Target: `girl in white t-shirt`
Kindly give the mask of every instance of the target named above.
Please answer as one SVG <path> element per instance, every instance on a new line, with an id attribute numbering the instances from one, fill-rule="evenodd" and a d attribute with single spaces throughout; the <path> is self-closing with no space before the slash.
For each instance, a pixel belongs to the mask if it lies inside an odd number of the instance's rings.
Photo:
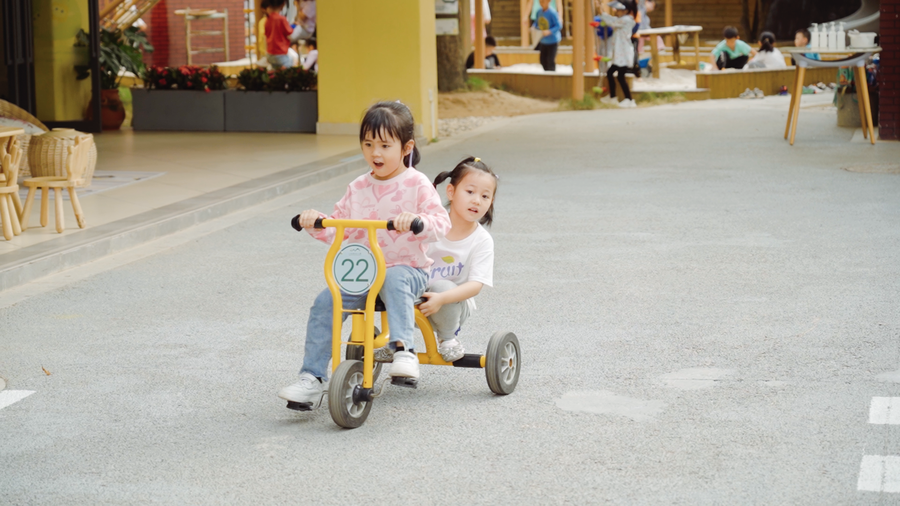
<path id="1" fill-rule="evenodd" d="M 434 261 L 429 273 L 428 286 L 423 296 L 427 301 L 419 305 L 420 312 L 431 321 L 439 342 L 439 351 L 445 361 L 452 362 L 464 357 L 465 351 L 458 338 L 461 326 L 475 308 L 474 298 L 485 285 L 492 286 L 493 261 L 494 255 L 492 238 L 483 225 L 490 226 L 493 218 L 493 203 L 499 177 L 479 158 L 469 157 L 458 164 L 452 171 L 443 172 L 434 179 L 435 187 L 449 178 L 446 190 L 449 206 L 451 229 L 444 237 L 428 245 L 427 256 Z"/>

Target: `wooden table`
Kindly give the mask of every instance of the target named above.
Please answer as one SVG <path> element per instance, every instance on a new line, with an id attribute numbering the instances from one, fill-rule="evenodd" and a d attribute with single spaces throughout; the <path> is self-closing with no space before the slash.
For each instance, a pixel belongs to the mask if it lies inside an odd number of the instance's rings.
<path id="1" fill-rule="evenodd" d="M 680 43 L 677 34 L 688 34 L 693 33 L 693 38 L 696 56 L 695 69 L 699 71 L 700 57 L 700 50 L 699 33 L 704 29 L 700 26 L 695 26 L 675 25 L 675 26 L 646 29 L 636 31 L 638 36 L 647 36 L 651 37 L 650 45 L 651 49 L 652 77 L 656 78 L 660 78 L 659 51 L 654 36 L 661 35 L 676 35 L 673 39 L 673 56 L 676 64 L 680 63 Z"/>
<path id="2" fill-rule="evenodd" d="M 881 51 L 881 47 L 863 48 L 849 48 L 840 51 L 823 48 L 809 48 L 787 47 L 779 49 L 784 53 L 790 53 L 796 62 L 795 78 L 791 90 L 791 102 L 784 136 L 793 146 L 795 137 L 806 68 L 837 67 L 854 67 L 854 76 L 857 86 L 857 94 L 864 139 L 867 135 L 872 145 L 876 144 L 865 69 L 866 62 L 873 55 Z M 822 57 L 844 57 L 828 60 L 817 60 L 806 57 L 807 53 L 817 53 Z"/>

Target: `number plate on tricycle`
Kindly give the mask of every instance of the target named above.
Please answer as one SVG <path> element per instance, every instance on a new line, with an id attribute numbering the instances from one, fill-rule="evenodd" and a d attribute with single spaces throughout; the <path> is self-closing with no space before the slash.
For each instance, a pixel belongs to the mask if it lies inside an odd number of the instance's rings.
<path id="1" fill-rule="evenodd" d="M 334 278 L 343 292 L 353 295 L 362 294 L 369 290 L 377 276 L 377 263 L 371 250 L 362 244 L 352 243 L 342 247 L 335 257 L 333 264 Z"/>

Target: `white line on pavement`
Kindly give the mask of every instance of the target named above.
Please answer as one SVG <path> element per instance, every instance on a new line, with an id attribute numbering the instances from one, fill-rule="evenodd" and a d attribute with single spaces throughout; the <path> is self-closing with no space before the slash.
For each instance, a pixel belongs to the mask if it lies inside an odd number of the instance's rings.
<path id="1" fill-rule="evenodd" d="M 17 402 L 34 393 L 34 391 L 20 390 L 8 390 L 0 392 L 0 409 L 2 409 Z"/>
<path id="2" fill-rule="evenodd" d="M 873 397 L 870 404 L 869 423 L 872 424 L 892 424 L 890 425 L 900 424 L 900 397 Z"/>
<path id="3" fill-rule="evenodd" d="M 867 455 L 862 458 L 858 483 L 858 490 L 864 491 L 900 493 L 900 457 L 896 456 L 881 456 Z"/>

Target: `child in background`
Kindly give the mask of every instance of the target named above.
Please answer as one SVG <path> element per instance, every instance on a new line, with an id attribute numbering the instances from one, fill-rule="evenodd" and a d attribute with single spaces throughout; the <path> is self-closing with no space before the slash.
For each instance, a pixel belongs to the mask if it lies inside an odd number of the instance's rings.
<path id="1" fill-rule="evenodd" d="M 795 34 L 794 42 L 796 47 L 810 47 L 810 33 L 808 29 L 799 29 Z M 807 53 L 803 54 L 808 58 L 816 60 L 820 60 L 820 55 L 817 53 Z M 796 62 L 792 59 L 792 65 L 796 65 Z"/>
<path id="2" fill-rule="evenodd" d="M 755 51 L 747 44 L 740 40 L 737 29 L 728 25 L 723 31 L 724 40 L 718 43 L 711 53 L 711 60 L 718 70 L 725 68 L 738 69 L 743 69 L 751 57 L 755 55 Z"/>
<path id="3" fill-rule="evenodd" d="M 265 33 L 267 45 L 267 59 L 271 66 L 276 69 L 291 66 L 291 59 L 288 53 L 291 42 L 290 37 L 292 33 L 292 29 L 287 19 L 281 13 L 285 4 L 285 0 L 268 0 L 268 4 L 265 9 L 267 14 L 265 26 Z"/>
<path id="4" fill-rule="evenodd" d="M 390 333 L 389 347 L 394 353 L 390 376 L 415 379 L 419 378 L 419 362 L 414 350 L 414 302 L 424 293 L 428 280 L 427 269 L 434 263 L 427 255 L 427 244 L 444 236 L 450 230 L 450 220 L 434 187 L 427 177 L 412 167 L 421 159 L 414 140 L 414 120 L 408 108 L 399 102 L 380 102 L 369 108 L 360 124 L 360 142 L 364 157 L 371 170 L 351 182 L 344 196 L 336 205 L 331 217 L 336 219 L 393 220 L 395 231 L 377 230 L 377 237 L 386 262 L 386 275 L 379 295 L 388 310 Z M 327 288 L 318 295 L 310 311 L 306 332 L 305 353 L 298 383 L 280 389 L 278 396 L 288 401 L 288 408 L 305 411 L 318 408 L 325 393 L 332 351 L 332 295 Z M 329 244 L 333 242 L 335 229 L 313 229 L 315 219 L 329 217 L 311 208 L 294 219 L 315 238 Z M 356 295 L 342 293 L 342 304 L 345 309 L 364 309 L 367 293 Z M 369 245 L 366 230 L 351 229 L 345 232 L 345 241 Z M 422 220 L 425 229 L 417 236 L 408 231 L 416 216 Z"/>
<path id="5" fill-rule="evenodd" d="M 556 64 L 555 61 L 559 43 L 561 40 L 561 24 L 559 16 L 555 11 L 550 9 L 550 0 L 540 0 L 541 9 L 537 14 L 534 25 L 543 35 L 539 43 L 540 59 L 541 64 L 544 71 L 555 71 Z"/>
<path id="6" fill-rule="evenodd" d="M 767 31 L 761 33 L 759 39 L 760 49 L 753 58 L 751 58 L 745 68 L 751 69 L 762 68 L 767 68 L 771 69 L 780 68 L 787 68 L 783 54 L 775 46 L 775 37 L 773 33 Z"/>
<path id="7" fill-rule="evenodd" d="M 306 40 L 305 44 L 308 49 L 308 53 L 304 57 L 302 68 L 305 70 L 311 70 L 316 73 L 318 72 L 318 65 L 317 58 L 318 60 L 317 42 L 315 38 L 311 38 Z"/>
<path id="8" fill-rule="evenodd" d="M 494 255 L 492 238 L 482 225 L 491 226 L 493 214 L 493 200 L 496 193 L 498 178 L 479 158 L 467 157 L 451 171 L 442 172 L 434 180 L 435 187 L 449 178 L 446 192 L 449 202 L 450 231 L 436 242 L 429 244 L 428 255 L 433 261 L 428 286 L 423 296 L 427 301 L 419 305 L 419 309 L 431 322 L 439 342 L 438 350 L 445 362 L 453 362 L 463 357 L 466 351 L 458 339 L 461 326 L 476 308 L 474 298 L 485 285 L 492 286 L 493 261 Z M 388 346 L 375 351 L 375 361 L 390 362 L 393 356 Z"/>
<path id="9" fill-rule="evenodd" d="M 607 14 L 601 14 L 600 19 L 613 29 L 613 55 L 607 73 L 607 78 L 609 89 L 609 95 L 600 100 L 605 103 L 613 103 L 616 98 L 616 78 L 622 87 L 625 99 L 619 102 L 618 106 L 624 108 L 632 108 L 637 106 L 633 100 L 627 83 L 625 74 L 633 68 L 635 56 L 635 48 L 632 42 L 632 33 L 636 23 L 635 19 L 636 7 L 632 0 L 611 1 L 608 6 L 615 11 L 615 16 Z"/>
<path id="10" fill-rule="evenodd" d="M 485 55 L 484 68 L 489 69 L 500 68 L 501 66 L 499 59 L 494 52 L 496 45 L 496 40 L 491 36 L 485 37 Z M 466 69 L 470 69 L 474 67 L 474 51 L 467 56 L 466 65 Z"/>

